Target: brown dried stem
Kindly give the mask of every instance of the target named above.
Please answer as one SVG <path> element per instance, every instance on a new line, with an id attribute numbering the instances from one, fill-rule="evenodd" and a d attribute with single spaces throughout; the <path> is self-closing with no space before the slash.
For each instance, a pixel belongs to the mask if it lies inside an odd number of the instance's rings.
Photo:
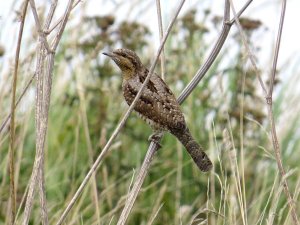
<path id="1" fill-rule="evenodd" d="M 292 217 L 294 224 L 299 225 L 299 221 L 295 207 L 295 205 L 293 199 L 289 190 L 288 184 L 286 178 L 286 173 L 282 162 L 280 148 L 277 136 L 277 133 L 274 118 L 272 106 L 273 100 L 273 91 L 275 78 L 276 74 L 276 70 L 279 53 L 282 32 L 285 15 L 286 4 L 286 0 L 282 0 L 282 8 L 279 25 L 276 43 L 275 52 L 273 60 L 273 63 L 270 75 L 270 84 L 268 94 L 266 101 L 268 108 L 268 114 L 270 122 L 271 128 L 272 139 L 273 149 L 275 153 L 276 160 L 278 168 L 280 173 L 284 191 L 287 197 L 289 208 L 290 208 Z"/>
<path id="2" fill-rule="evenodd" d="M 127 220 L 131 210 L 139 192 L 145 178 L 150 168 L 151 163 L 155 154 L 159 147 L 155 142 L 151 142 L 143 163 L 135 182 L 133 187 L 129 194 L 128 199 L 127 197 L 126 202 L 121 215 L 118 221 L 117 225 L 121 225 L 125 224 L 126 220 Z"/>
<path id="3" fill-rule="evenodd" d="M 49 29 L 49 27 L 53 18 L 57 5 L 58 0 L 52 0 L 52 1 L 49 12 L 44 25 L 44 33 L 46 33 L 45 30 Z"/>
<path id="4" fill-rule="evenodd" d="M 26 85 L 21 94 L 15 103 L 15 104 L 14 111 L 18 105 L 25 94 L 30 86 L 35 77 L 36 74 L 34 73 Z M 1 125 L 0 129 L 0 133 L 2 132 L 10 120 L 12 115 L 12 109 L 10 113 L 8 116 L 7 116 Z"/>
<path id="5" fill-rule="evenodd" d="M 51 5 L 49 13 L 45 23 L 44 30 L 48 30 L 43 32 L 48 35 L 49 34 L 62 22 L 63 16 L 57 21 L 54 28 L 49 30 L 49 27 L 53 17 L 53 15 L 55 11 L 57 3 L 58 0 L 54 0 Z M 15 108 L 17 107 L 20 102 L 27 91 L 32 82 L 36 75 L 35 72 L 29 81 L 26 85 L 17 101 L 16 100 Z M 0 133 L 3 131 L 7 124 L 10 120 L 11 116 L 11 111 L 9 114 L 2 123 L 0 129 Z M 82 1 L 79 0 L 72 6 L 72 10 L 73 9 Z"/>
<path id="6" fill-rule="evenodd" d="M 69 0 L 68 5 L 65 11 L 62 22 L 56 35 L 51 49 L 47 49 L 47 42 L 44 31 L 39 32 L 39 43 L 38 60 L 36 70 L 37 87 L 36 98 L 36 131 L 37 129 L 36 138 L 36 154 L 27 197 L 23 221 L 23 225 L 27 225 L 29 220 L 33 202 L 35 187 L 38 181 L 39 186 L 42 211 L 42 220 L 43 224 L 48 224 L 48 221 L 46 209 L 46 201 L 43 178 L 44 170 L 43 166 L 44 158 L 44 148 L 48 123 L 48 116 L 52 83 L 52 78 L 54 63 L 54 52 L 55 52 L 64 30 L 73 4 L 73 0 Z M 56 2 L 54 1 L 46 21 L 45 27 L 49 26 L 55 10 Z M 34 5 L 34 0 L 30 0 L 34 16 L 37 15 Z M 38 29 L 41 27 L 38 16 L 35 16 L 36 22 Z"/>
<path id="7" fill-rule="evenodd" d="M 47 34 L 49 34 L 63 21 L 63 17 L 61 17 L 61 19 L 60 17 L 50 29 L 48 26 L 47 30 L 45 30 L 46 35 Z M 79 0 L 76 2 L 75 3 L 72 7 L 73 10 L 82 0 Z"/>
<path id="8" fill-rule="evenodd" d="M 85 89 L 81 86 L 81 80 L 80 82 L 78 75 L 77 77 L 77 83 L 76 81 L 77 87 L 77 91 L 79 96 L 80 102 L 80 115 L 81 115 L 84 132 L 87 146 L 89 159 L 89 162 L 91 166 L 93 165 L 94 161 L 93 162 L 94 151 L 91 140 L 90 135 L 88 123 L 88 119 L 86 109 L 86 101 L 83 90 Z M 100 213 L 98 197 L 97 182 L 95 174 L 93 174 L 92 179 L 92 196 L 93 202 L 95 206 L 96 217 L 99 222 L 100 222 Z M 84 73 L 84 69 L 83 71 L 79 72 L 79 74 Z"/>
<path id="9" fill-rule="evenodd" d="M 236 18 L 236 23 L 243 41 L 243 43 L 246 48 L 247 53 L 250 60 L 254 68 L 259 81 L 265 95 L 268 112 L 268 116 L 270 123 L 271 129 L 272 143 L 278 168 L 280 173 L 284 191 L 287 197 L 288 204 L 291 212 L 292 217 L 294 224 L 299 225 L 299 220 L 297 214 L 292 196 L 289 190 L 288 184 L 286 178 L 286 173 L 283 165 L 281 156 L 279 143 L 276 130 L 272 106 L 273 100 L 272 95 L 273 93 L 274 83 L 276 72 L 277 62 L 279 54 L 279 50 L 280 46 L 282 31 L 285 15 L 286 4 L 286 0 L 282 0 L 282 7 L 279 25 L 277 37 L 274 57 L 270 75 L 270 84 L 268 92 L 259 74 L 255 61 L 254 57 L 247 42 L 246 37 L 244 33 L 237 17 Z M 231 0 L 231 6 L 234 16 L 236 14 L 232 0 Z"/>
<path id="10" fill-rule="evenodd" d="M 9 160 L 9 164 L 10 184 L 10 224 L 14 224 L 16 216 L 16 196 L 14 170 L 15 165 L 14 154 L 15 131 L 15 108 L 16 96 L 17 80 L 19 61 L 21 44 L 23 35 L 24 24 L 29 0 L 25 0 L 25 4 L 23 6 L 23 10 L 21 16 L 20 25 L 17 44 L 15 56 L 15 60 L 13 77 L 12 82 L 12 93 L 11 110 L 10 131 L 10 139 Z"/>
<path id="11" fill-rule="evenodd" d="M 162 40 L 163 36 L 163 26 L 162 22 L 161 9 L 160 0 L 156 0 L 157 15 L 158 21 L 159 33 L 160 41 Z M 161 67 L 161 76 L 164 81 L 165 79 L 165 58 L 164 49 L 162 49 L 161 56 L 160 55 Z"/>
<path id="12" fill-rule="evenodd" d="M 178 101 L 180 104 L 187 98 L 202 79 L 218 55 L 227 37 L 232 25 L 233 25 L 235 20 L 230 20 L 230 9 L 229 5 L 228 0 L 225 0 L 225 4 L 223 22 L 223 26 L 220 34 L 216 42 L 207 59 L 206 59 L 204 63 L 201 67 L 196 73 L 192 80 L 190 82 L 185 88 L 178 98 Z M 236 17 L 239 17 L 250 4 L 253 0 L 248 0 L 238 13 L 237 12 Z"/>
<path id="13" fill-rule="evenodd" d="M 31 209 L 32 208 L 34 192 L 36 184 L 37 177 L 39 174 L 39 170 L 41 162 L 41 155 L 40 150 L 39 141 L 37 140 L 36 142 L 36 158 L 34 162 L 33 171 L 32 173 L 27 196 L 25 207 L 24 217 L 23 222 L 24 225 L 27 225 L 29 220 Z M 39 48 L 39 53 L 37 61 L 36 71 L 37 81 L 37 91 L 40 90 L 40 82 L 39 82 L 41 74 L 43 71 L 44 58 L 41 55 L 41 44 L 42 46 L 41 42 Z M 40 112 L 40 104 L 38 104 L 40 97 L 39 97 L 43 92 L 36 95 L 37 100 L 36 113 L 37 113 L 38 109 Z M 37 122 L 36 136 L 36 140 L 37 139 L 40 137 L 40 127 Z M 40 119 L 36 117 L 36 122 Z M 39 155 L 40 157 L 38 158 L 37 158 Z"/>
<path id="14" fill-rule="evenodd" d="M 48 52 L 51 52 L 48 42 L 46 38 L 45 34 L 42 29 L 39 17 L 38 16 L 35 4 L 35 1 L 34 0 L 30 0 L 31 10 L 34 16 L 35 22 L 39 36 L 39 37 L 43 43 L 45 48 L 46 48 Z"/>

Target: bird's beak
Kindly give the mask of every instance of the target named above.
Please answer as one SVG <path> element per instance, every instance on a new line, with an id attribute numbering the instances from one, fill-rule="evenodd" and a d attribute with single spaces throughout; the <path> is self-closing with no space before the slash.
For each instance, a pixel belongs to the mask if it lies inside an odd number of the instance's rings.
<path id="1" fill-rule="evenodd" d="M 114 58 L 116 55 L 114 53 L 110 52 L 106 53 L 108 52 L 103 52 L 105 53 L 101 53 L 109 57 Z"/>

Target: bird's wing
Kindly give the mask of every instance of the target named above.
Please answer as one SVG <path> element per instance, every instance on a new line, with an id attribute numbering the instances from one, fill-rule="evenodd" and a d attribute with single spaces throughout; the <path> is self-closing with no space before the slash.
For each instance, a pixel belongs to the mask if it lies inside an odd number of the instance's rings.
<path id="1" fill-rule="evenodd" d="M 170 130 L 177 129 L 185 129 L 186 125 L 185 122 L 184 117 L 181 111 L 178 103 L 173 93 L 161 78 L 155 74 L 153 74 L 150 79 L 148 83 L 136 105 L 134 109 L 138 112 L 144 117 L 154 122 L 159 125 L 163 128 Z M 124 84 L 124 96 L 128 104 L 131 104 L 134 98 L 140 89 L 145 78 L 145 75 L 143 75 L 130 80 Z"/>

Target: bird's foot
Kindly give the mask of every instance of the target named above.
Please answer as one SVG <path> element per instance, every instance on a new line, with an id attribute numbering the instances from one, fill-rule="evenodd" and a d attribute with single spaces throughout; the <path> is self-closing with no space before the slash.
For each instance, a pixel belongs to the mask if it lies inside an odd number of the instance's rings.
<path id="1" fill-rule="evenodd" d="M 149 136 L 148 141 L 150 142 L 154 142 L 160 149 L 161 147 L 160 141 L 162 134 L 161 132 L 160 132 L 155 132 Z"/>

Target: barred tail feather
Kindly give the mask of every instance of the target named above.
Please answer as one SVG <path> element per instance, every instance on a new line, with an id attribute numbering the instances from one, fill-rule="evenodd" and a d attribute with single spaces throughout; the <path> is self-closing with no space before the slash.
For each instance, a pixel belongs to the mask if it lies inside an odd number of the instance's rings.
<path id="1" fill-rule="evenodd" d="M 210 170 L 212 167 L 212 163 L 207 155 L 204 151 L 203 149 L 194 139 L 187 128 L 184 130 L 175 130 L 171 131 L 172 134 L 177 137 L 180 142 L 184 145 L 187 151 L 190 155 L 198 167 L 202 172 L 206 172 Z"/>

